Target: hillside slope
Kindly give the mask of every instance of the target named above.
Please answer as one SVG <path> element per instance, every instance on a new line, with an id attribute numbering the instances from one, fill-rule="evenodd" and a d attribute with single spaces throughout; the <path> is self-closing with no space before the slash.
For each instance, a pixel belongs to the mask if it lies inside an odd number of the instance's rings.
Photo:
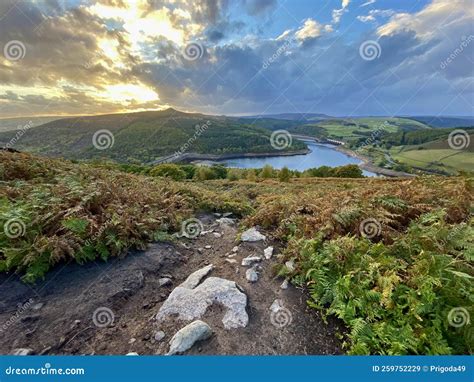
<path id="1" fill-rule="evenodd" d="M 185 146 L 187 152 L 212 154 L 247 153 L 265 153 L 303 150 L 306 146 L 297 140 L 287 149 L 278 151 L 273 148 L 270 141 L 270 131 L 256 124 L 252 125 L 237 118 L 232 118 L 180 112 L 172 108 L 162 111 L 158 111 L 68 118 L 50 122 L 38 127 L 30 129 L 17 141 L 14 147 L 18 149 L 53 156 L 64 157 L 73 159 L 109 158 L 119 161 L 130 161 L 149 162 L 159 157 L 173 154 Z M 0 133 L 0 145 L 6 145 L 14 136 L 14 132 Z M 99 132 L 99 146 L 108 148 L 100 151 L 94 145 L 94 135 Z M 108 130 L 111 134 L 99 131 Z"/>

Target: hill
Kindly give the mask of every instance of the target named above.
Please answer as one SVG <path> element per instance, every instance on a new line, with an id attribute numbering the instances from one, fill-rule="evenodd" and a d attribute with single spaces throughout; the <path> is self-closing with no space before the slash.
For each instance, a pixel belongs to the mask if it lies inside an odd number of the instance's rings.
<path id="1" fill-rule="evenodd" d="M 173 154 L 179 150 L 206 154 L 277 153 L 302 150 L 307 147 L 299 141 L 293 141 L 291 146 L 280 151 L 273 149 L 270 140 L 270 131 L 258 125 L 252 125 L 237 118 L 213 116 L 194 113 L 185 113 L 172 109 L 159 111 L 79 117 L 56 120 L 27 131 L 15 144 L 14 148 L 51 156 L 75 159 L 108 158 L 123 162 L 128 161 L 149 162 L 161 157 Z M 0 133 L 0 145 L 6 145 L 14 136 L 13 132 Z M 98 150 L 94 145 L 94 135 L 98 132 L 95 146 L 104 144 L 107 150 Z"/>
<path id="2" fill-rule="evenodd" d="M 23 275 L 23 281 L 33 283 L 49 273 L 55 273 L 45 283 L 58 292 L 63 285 L 55 286 L 61 272 L 68 287 L 67 302 L 90 284 L 119 285 L 106 304 L 126 319 L 133 312 L 133 335 L 151 330 L 148 303 L 156 312 L 170 291 L 169 287 L 158 285 L 158 276 L 173 272 L 172 284 L 180 284 L 190 273 L 190 266 L 180 273 L 179 264 L 200 266 L 219 261 L 216 271 L 233 280 L 239 277 L 251 297 L 251 324 L 256 325 L 260 315 L 266 314 L 280 282 L 287 280 L 295 301 L 306 301 L 316 315 L 335 316 L 345 328 L 338 331 L 344 350 L 351 354 L 468 354 L 474 350 L 469 325 L 454 325 L 453 312 L 472 316 L 473 241 L 472 198 L 472 179 L 460 177 L 420 177 L 413 179 L 364 179 L 304 178 L 281 182 L 270 179 L 250 180 L 174 181 L 170 179 L 123 173 L 118 165 L 71 162 L 0 150 L 0 225 L 0 271 L 6 285 L 1 296 L 11 296 L 15 288 L 23 294 L 31 289 L 20 285 L 12 273 Z M 53 298 L 35 319 L 43 323 L 45 309 L 53 315 L 54 330 L 44 330 L 42 325 L 25 337 L 26 321 L 10 328 L 0 340 L 0 349 L 4 351 L 17 335 L 33 345 L 54 339 L 53 352 L 64 352 L 74 335 L 69 319 L 63 326 L 64 305 L 55 306 Z M 236 229 L 224 228 L 226 224 L 239 224 L 241 230 L 258 225 L 278 254 L 260 262 L 266 276 L 253 285 L 234 272 L 243 255 L 263 253 L 262 243 L 241 243 Z M 114 262 L 114 258 L 128 254 L 127 260 L 139 254 L 126 252 L 132 248 L 145 249 L 150 242 L 165 242 L 163 268 L 152 266 L 158 257 L 156 249 L 146 254 L 144 273 Z M 201 213 L 230 213 L 235 219 L 222 221 L 211 227 Z M 106 279 L 101 283 L 95 278 L 74 290 L 103 261 L 110 262 L 102 268 Z M 182 236 L 190 220 L 201 235 L 194 240 Z M 297 325 L 290 331 L 312 336 L 314 327 Z M 95 344 L 104 343 L 101 331 L 90 344 L 94 351 L 102 352 Z M 226 260 L 237 242 L 239 262 Z M 209 249 L 195 248 L 195 241 L 204 245 L 206 234 L 212 242 Z M 90 321 L 91 310 L 77 310 L 80 319 Z M 310 313 L 300 308 L 293 320 Z M 156 348 L 142 347 L 142 352 L 155 354 Z M 149 292 L 152 299 L 144 300 L 139 290 Z M 121 351 L 125 349 L 131 336 L 125 336 Z M 63 267 L 68 262 L 79 263 L 72 269 Z M 156 299 L 157 288 L 165 296 Z M 115 331 L 109 341 L 118 341 Z M 268 265 L 274 265 L 275 273 L 271 274 Z M 276 277 L 279 283 L 265 284 Z M 3 311 L 2 319 L 12 314 Z"/>
<path id="3" fill-rule="evenodd" d="M 470 116 L 464 117 L 454 117 L 432 116 L 415 116 L 413 117 L 409 117 L 410 119 L 415 120 L 428 125 L 434 128 L 443 128 L 464 127 L 470 127 L 474 126 L 474 117 Z"/>

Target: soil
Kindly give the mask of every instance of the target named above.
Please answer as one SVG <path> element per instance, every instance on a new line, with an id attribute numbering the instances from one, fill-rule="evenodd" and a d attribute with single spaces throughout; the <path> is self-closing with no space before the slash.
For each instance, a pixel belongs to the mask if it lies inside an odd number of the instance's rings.
<path id="1" fill-rule="evenodd" d="M 324 322 L 317 311 L 307 307 L 307 293 L 290 285 L 286 290 L 279 288 L 284 279 L 274 277 L 274 267 L 278 262 L 279 243 L 268 239 L 267 242 L 241 243 L 237 240 L 238 226 L 218 225 L 214 215 L 201 215 L 204 231 L 215 230 L 194 239 L 181 237 L 174 243 L 159 243 L 151 245 L 147 250 L 131 252 L 125 257 L 112 259 L 107 262 L 94 262 L 81 265 L 73 263 L 62 265 L 48 275 L 45 280 L 35 285 L 26 285 L 15 275 L 0 275 L 0 353 L 9 354 L 16 348 L 30 348 L 33 354 L 126 354 L 133 351 L 139 354 L 165 354 L 169 347 L 168 342 L 174 334 L 188 323 L 174 319 L 159 323 L 154 320 L 158 310 L 171 291 L 195 271 L 209 264 L 215 267 L 210 275 L 235 281 L 247 295 L 249 323 L 245 328 L 226 330 L 222 323 L 223 309 L 213 304 L 201 319 L 210 325 L 214 333 L 208 340 L 199 342 L 184 354 L 210 354 L 214 355 L 237 354 L 341 354 L 342 350 L 337 334 L 345 331 L 340 322 L 334 319 Z M 262 261 L 258 282 L 250 283 L 245 278 L 246 267 L 241 266 L 241 260 L 250 255 L 263 255 L 263 249 L 272 244 L 275 249 L 272 259 Z M 275 299 L 279 299 L 290 314 L 283 326 L 272 323 L 270 307 Z M 99 326 L 93 321 L 94 311 L 105 308 L 109 314 L 106 326 Z M 160 277 L 171 277 L 172 285 L 159 286 Z M 161 329 L 165 334 L 164 339 L 157 341 L 154 334 Z M 232 257 L 232 247 L 239 245 L 236 255 Z M 228 259 L 235 259 L 237 263 L 230 263 Z"/>

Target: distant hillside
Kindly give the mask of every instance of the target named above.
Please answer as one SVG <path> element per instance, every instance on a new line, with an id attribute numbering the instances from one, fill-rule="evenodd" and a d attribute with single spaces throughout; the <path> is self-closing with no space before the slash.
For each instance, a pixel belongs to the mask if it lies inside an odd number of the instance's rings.
<path id="1" fill-rule="evenodd" d="M 426 124 L 434 128 L 442 128 L 463 127 L 470 127 L 474 126 L 474 117 L 448 117 L 426 116 L 416 116 L 414 117 L 409 117 L 410 119 L 418 121 Z"/>
<path id="2" fill-rule="evenodd" d="M 26 117 L 12 118 L 0 119 L 0 132 L 17 130 L 23 128 L 27 127 L 29 128 L 38 126 L 58 119 L 65 118 L 60 116 L 51 116 L 49 117 Z"/>
<path id="3" fill-rule="evenodd" d="M 237 118 L 204 115 L 195 113 L 185 113 L 172 109 L 158 111 L 69 118 L 53 121 L 29 130 L 12 147 L 22 150 L 53 156 L 75 159 L 108 158 L 120 161 L 131 161 L 148 162 L 160 157 L 172 154 L 184 147 L 186 152 L 213 154 L 278 152 L 270 144 L 270 131 L 256 124 L 252 125 Z M 93 144 L 93 137 L 96 131 L 108 129 L 113 135 L 113 146 L 104 150 L 98 150 Z M 6 145 L 15 136 L 14 132 L 0 133 L 0 145 Z M 294 151 L 307 148 L 302 142 L 294 140 L 291 146 L 281 151 Z"/>
<path id="4" fill-rule="evenodd" d="M 325 114 L 313 113 L 282 113 L 280 114 L 267 114 L 248 116 L 242 118 L 250 118 L 255 119 L 259 118 L 263 119 L 267 119 L 267 118 L 284 120 L 295 121 L 307 121 L 322 120 L 335 118 Z"/>

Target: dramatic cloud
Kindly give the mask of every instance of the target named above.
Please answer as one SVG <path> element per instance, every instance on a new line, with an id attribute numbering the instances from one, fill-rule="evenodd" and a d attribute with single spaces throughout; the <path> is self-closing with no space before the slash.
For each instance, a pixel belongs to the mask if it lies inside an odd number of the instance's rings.
<path id="1" fill-rule="evenodd" d="M 411 114 L 473 114 L 474 46 L 474 11 L 470 0 L 436 0 L 428 2 L 414 13 L 410 7 L 391 9 L 366 9 L 373 1 L 354 7 L 350 1 L 341 1 L 338 9 L 310 6 L 303 9 L 273 0 L 140 0 L 134 1 L 104 0 L 96 2 L 22 2 L 7 0 L 0 3 L 0 112 L 2 116 L 69 114 L 88 114 L 159 109 L 171 106 L 188 111 L 227 114 L 292 111 L 305 112 L 309 111 L 340 115 Z M 375 45 L 375 56 L 367 58 L 359 49 L 368 42 Z"/>

